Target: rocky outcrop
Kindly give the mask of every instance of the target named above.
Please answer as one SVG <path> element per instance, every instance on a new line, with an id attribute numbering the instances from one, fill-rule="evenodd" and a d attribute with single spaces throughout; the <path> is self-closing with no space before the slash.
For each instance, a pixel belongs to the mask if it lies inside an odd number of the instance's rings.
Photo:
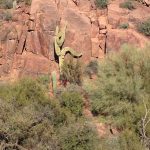
<path id="1" fill-rule="evenodd" d="M 149 18 L 150 16 L 150 9 L 147 7 L 137 2 L 134 3 L 134 6 L 137 8 L 133 10 L 124 9 L 119 7 L 120 3 L 124 2 L 124 0 L 114 0 L 116 1 L 112 1 L 108 7 L 108 22 L 109 26 L 107 30 L 107 39 L 106 44 L 107 42 L 106 50 L 107 52 L 112 51 L 116 51 L 120 50 L 121 46 L 126 43 L 129 44 L 139 47 L 144 47 L 145 45 L 150 43 L 150 39 L 141 34 L 137 32 L 137 24 Z M 128 29 L 120 29 L 120 26 L 124 24 L 128 24 Z M 146 15 L 143 15 L 144 14 Z"/>
<path id="2" fill-rule="evenodd" d="M 29 75 L 35 76 L 43 74 L 50 74 L 54 70 L 58 71 L 58 65 L 55 57 L 54 48 L 54 42 L 55 30 L 57 25 L 62 26 L 67 22 L 66 38 L 63 47 L 70 47 L 83 54 L 81 60 L 84 64 L 88 63 L 92 59 L 99 59 L 103 58 L 106 52 L 119 50 L 122 44 L 129 43 L 142 47 L 149 42 L 149 39 L 140 34 L 135 31 L 135 22 L 148 18 L 149 15 L 143 16 L 144 13 L 150 14 L 150 10 L 145 6 L 141 6 L 136 9 L 132 11 L 127 10 L 119 7 L 120 2 L 125 0 L 119 0 L 111 1 L 107 9 L 102 10 L 98 9 L 95 5 L 94 0 L 32 0 L 32 4 L 30 8 L 21 4 L 17 6 L 16 10 L 13 10 L 13 16 L 12 21 L 4 21 L 2 26 L 0 26 L 0 72 L 0 79 L 4 79 L 4 77 L 10 79 L 14 79 L 20 76 Z M 129 30 L 122 30 L 118 28 L 119 25 L 125 23 L 129 23 Z"/>
<path id="3" fill-rule="evenodd" d="M 97 14 L 97 10 L 93 1 L 82 0 L 78 1 L 66 0 L 33 0 L 32 2 L 31 9 L 27 8 L 22 5 L 17 7 L 17 8 L 13 13 L 13 17 L 15 21 L 10 22 L 5 25 L 3 30 L 6 32 L 6 25 L 10 28 L 7 28 L 8 32 L 6 33 L 4 42 L 1 46 L 1 52 L 3 56 L 2 59 L 0 58 L 1 65 L 0 66 L 0 76 L 8 76 L 13 78 L 17 73 L 19 77 L 20 76 L 26 74 L 32 74 L 36 75 L 44 73 L 50 73 L 54 69 L 58 70 L 57 63 L 55 62 L 54 45 L 54 40 L 56 25 L 64 26 L 64 22 L 67 22 L 67 26 L 66 37 L 64 47 L 68 46 L 74 49 L 83 54 L 82 60 L 84 63 L 88 63 L 92 57 L 97 58 L 101 58 L 104 56 L 105 46 L 106 32 L 100 32 L 100 30 L 106 29 L 106 22 L 100 21 L 107 18 L 98 18 L 101 16 Z M 42 59 L 43 63 L 44 67 L 42 67 Z"/>

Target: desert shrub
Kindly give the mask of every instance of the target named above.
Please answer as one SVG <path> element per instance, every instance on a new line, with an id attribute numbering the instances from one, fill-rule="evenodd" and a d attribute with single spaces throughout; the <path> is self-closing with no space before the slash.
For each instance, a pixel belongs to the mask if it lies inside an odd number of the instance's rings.
<path id="1" fill-rule="evenodd" d="M 96 0 L 96 3 L 97 7 L 101 8 L 102 9 L 107 8 L 108 2 L 108 0 Z"/>
<path id="2" fill-rule="evenodd" d="M 59 138 L 62 149 L 63 150 L 98 150 L 98 140 L 97 135 L 92 127 L 91 127 L 87 124 L 76 123 L 73 125 L 68 126 L 70 127 L 64 127 L 61 129 L 60 136 Z"/>
<path id="3" fill-rule="evenodd" d="M 86 73 L 91 79 L 91 77 L 93 74 L 97 75 L 98 71 L 98 62 L 96 61 L 91 61 L 86 67 L 84 71 L 85 75 Z"/>
<path id="4" fill-rule="evenodd" d="M 0 0 L 0 6 L 5 9 L 9 9 L 13 8 L 13 0 Z"/>
<path id="5" fill-rule="evenodd" d="M 19 149 L 19 147 L 23 147 L 29 149 L 36 149 L 40 150 L 47 149 L 54 149 L 59 150 L 58 137 L 56 134 L 55 130 L 55 126 L 52 124 L 56 124 L 56 118 L 61 118 L 60 114 L 56 113 L 57 108 L 51 106 L 51 103 L 44 103 L 43 105 L 35 104 L 31 104 L 26 106 L 21 109 L 19 109 L 15 106 L 13 101 L 9 102 L 2 100 L 0 100 L 0 118 L 1 116 L 0 125 L 0 136 L 1 136 L 0 140 L 0 144 L 4 143 L 4 146 L 8 149 L 7 145 L 14 145 L 14 148 L 17 140 L 17 145 L 15 149 Z M 57 125 L 58 127 L 60 122 L 59 121 Z"/>
<path id="6" fill-rule="evenodd" d="M 128 0 L 122 3 L 120 3 L 120 7 L 123 8 L 125 8 L 131 10 L 135 9 L 135 8 L 132 1 Z"/>
<path id="7" fill-rule="evenodd" d="M 3 18 L 5 21 L 9 21 L 12 20 L 12 16 L 11 12 L 7 11 L 3 14 Z"/>
<path id="8" fill-rule="evenodd" d="M 146 20 L 138 25 L 138 31 L 146 35 L 146 36 L 150 36 L 150 18 Z"/>
<path id="9" fill-rule="evenodd" d="M 47 97 L 44 90 L 43 89 L 35 80 L 28 78 L 24 78 L 26 79 L 21 79 L 20 81 L 15 83 L 11 85 L 6 85 L 2 87 L 1 86 L 0 94 L 0 98 L 5 99 L 9 101 L 13 100 L 17 102 L 18 105 L 25 105 L 27 104 L 36 102 L 41 103 L 45 101 L 47 101 Z"/>
<path id="10" fill-rule="evenodd" d="M 44 86 L 44 89 L 45 87 L 48 91 L 49 89 L 50 79 L 50 75 L 42 75 L 37 78 L 37 82 L 42 86 Z"/>
<path id="11" fill-rule="evenodd" d="M 124 150 L 139 150 L 137 149 L 141 150 L 145 150 L 145 148 L 141 145 L 140 140 L 140 139 L 136 133 L 130 130 L 127 130 L 123 131 L 121 135 L 119 137 L 119 142 L 118 140 L 121 149 Z"/>
<path id="12" fill-rule="evenodd" d="M 138 135 L 140 135 L 140 130 L 139 124 L 145 114 L 145 109 L 143 104 L 143 100 L 149 109 L 150 103 L 148 99 L 150 98 L 150 81 L 149 77 L 150 71 L 150 54 L 149 47 L 146 49 L 140 50 L 130 46 L 124 46 L 123 50 L 118 53 L 112 53 L 102 62 L 100 64 L 98 79 L 89 85 L 86 81 L 86 88 L 89 93 L 91 101 L 92 110 L 93 114 L 98 115 L 102 115 L 108 118 L 109 121 L 113 124 L 120 130 L 130 129 Z M 148 129 L 146 129 L 147 135 L 149 137 L 148 133 Z"/>
<path id="13" fill-rule="evenodd" d="M 124 131 L 118 135 L 110 137 L 107 137 L 107 136 L 101 140 L 100 147 L 101 147 L 100 150 L 144 150 L 144 149 L 140 143 L 139 140 L 138 136 L 133 132 L 129 130 L 125 130 L 127 131 Z"/>
<path id="14" fill-rule="evenodd" d="M 82 71 L 81 62 L 80 64 L 79 60 L 75 61 L 71 58 L 67 60 L 66 59 L 62 68 L 61 78 L 60 78 L 63 82 L 67 82 L 66 81 L 71 83 L 72 84 L 76 84 L 81 85 L 82 83 Z"/>
<path id="15" fill-rule="evenodd" d="M 129 28 L 129 24 L 127 23 L 123 23 L 125 24 L 120 24 L 119 27 L 121 29 L 128 29 Z"/>
<path id="16" fill-rule="evenodd" d="M 31 5 L 32 1 L 33 0 L 17 0 L 17 3 L 24 2 L 25 2 L 26 5 Z"/>
<path id="17" fill-rule="evenodd" d="M 80 94 L 76 92 L 63 92 L 60 97 L 60 102 L 61 106 L 67 109 L 77 117 L 81 116 L 82 115 L 83 107 L 83 100 Z"/>
<path id="18" fill-rule="evenodd" d="M 56 93 L 56 97 L 58 97 L 59 98 L 62 93 L 65 92 L 76 92 L 82 94 L 82 87 L 76 84 L 68 84 L 64 87 L 58 87 Z"/>
<path id="19" fill-rule="evenodd" d="M 47 99 L 47 95 L 43 88 L 43 82 L 27 78 L 14 83 L 8 84 L 4 83 L 0 85 L 0 149 L 12 149 L 16 150 L 21 149 L 45 150 L 43 149 L 58 150 L 65 150 L 70 148 L 76 149 L 76 148 L 92 150 L 97 146 L 96 140 L 96 135 L 94 131 L 92 131 L 92 127 L 85 125 L 85 120 L 82 118 L 77 120 L 75 116 L 81 114 L 82 100 L 80 95 L 76 93 L 66 93 L 62 94 L 63 101 L 60 102 L 58 99 Z"/>

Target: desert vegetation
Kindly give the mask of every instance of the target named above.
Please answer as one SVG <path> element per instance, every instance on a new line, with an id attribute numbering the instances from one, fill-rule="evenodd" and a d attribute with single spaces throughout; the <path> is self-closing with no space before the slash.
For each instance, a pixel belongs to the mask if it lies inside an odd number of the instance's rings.
<path id="1" fill-rule="evenodd" d="M 131 10 L 135 9 L 133 2 L 134 1 L 128 0 L 127 1 L 120 3 L 120 7 L 123 8 Z"/>
<path id="2" fill-rule="evenodd" d="M 88 91 L 91 101 L 91 110 L 95 116 L 100 117 L 98 116 L 104 117 L 106 122 L 112 126 L 115 126 L 121 134 L 117 139 L 115 150 L 119 145 L 120 149 L 138 149 L 140 150 L 145 149 L 144 146 L 150 148 L 150 136 L 149 132 L 150 122 L 150 111 L 149 113 L 150 105 L 149 99 L 150 83 L 149 77 L 150 71 L 150 57 L 149 48 L 147 49 L 140 50 L 133 47 L 128 46 L 124 46 L 123 50 L 119 54 L 114 53 L 109 55 L 99 66 L 99 72 L 97 80 L 91 85 L 91 83 L 86 82 L 85 85 L 87 91 Z M 129 139 L 134 142 L 134 144 L 129 141 Z"/>
<path id="3" fill-rule="evenodd" d="M 96 3 L 97 7 L 101 8 L 102 9 L 107 8 L 108 2 L 108 0 L 96 0 Z"/>
<path id="4" fill-rule="evenodd" d="M 63 149 L 63 150 L 78 149 L 83 149 L 88 150 L 98 146 L 97 141 L 97 135 L 95 132 L 93 127 L 86 122 L 82 116 L 83 105 L 82 96 L 78 93 L 65 91 L 60 94 L 58 98 L 49 98 L 47 91 L 47 87 L 44 83 L 47 81 L 47 77 L 41 77 L 36 80 L 31 79 L 27 78 L 12 84 L 1 84 L 0 87 L 0 147 L 2 150 L 9 149 L 14 149 L 18 150 L 31 149 L 41 150 L 46 149 L 58 150 Z"/>
<path id="5" fill-rule="evenodd" d="M 142 33 L 147 36 L 150 36 L 150 18 L 138 24 L 138 31 Z"/>
<path id="6" fill-rule="evenodd" d="M 129 46 L 125 45 L 120 53 L 110 53 L 103 61 L 99 62 L 92 61 L 84 68 L 88 76 L 83 77 L 82 84 L 79 85 L 75 82 L 59 89 L 58 87 L 56 93 L 53 97 L 49 97 L 49 82 L 51 82 L 49 75 L 47 76 L 41 76 L 37 79 L 25 78 L 13 83 L 1 83 L 0 88 L 0 147 L 2 150 L 9 149 L 23 150 L 30 149 L 36 149 L 41 150 L 45 149 L 58 150 L 75 150 L 79 149 L 84 150 L 107 150 L 111 149 L 120 150 L 145 150 L 150 148 L 150 111 L 149 113 L 150 105 L 149 100 L 150 82 L 149 78 L 150 70 L 150 58 L 149 47 L 142 50 Z M 90 109 L 97 120 L 103 118 L 103 123 L 109 125 L 112 130 L 112 136 L 105 136 L 100 139 L 94 123 L 93 125 L 90 121 L 83 113 L 84 107 L 84 98 L 85 92 L 90 102 Z M 96 75 L 97 79 L 91 80 L 91 73 Z M 118 134 L 113 133 L 114 128 L 117 130 Z"/>

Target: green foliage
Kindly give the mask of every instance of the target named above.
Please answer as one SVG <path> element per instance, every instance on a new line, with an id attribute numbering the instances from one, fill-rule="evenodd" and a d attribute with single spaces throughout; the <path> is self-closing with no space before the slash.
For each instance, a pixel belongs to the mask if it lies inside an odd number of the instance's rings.
<path id="1" fill-rule="evenodd" d="M 86 67 L 84 73 L 85 71 L 85 75 L 86 73 L 90 78 L 93 74 L 97 75 L 98 73 L 98 62 L 96 61 L 91 61 Z"/>
<path id="2" fill-rule="evenodd" d="M 56 72 L 54 70 L 52 73 L 52 82 L 53 92 L 56 93 L 57 87 L 57 81 Z"/>
<path id="3" fill-rule="evenodd" d="M 8 21 L 12 20 L 12 16 L 11 12 L 7 11 L 4 13 L 3 19 L 4 17 L 4 20 Z"/>
<path id="4" fill-rule="evenodd" d="M 0 6 L 5 9 L 9 9 L 13 8 L 13 0 L 0 0 Z"/>
<path id="5" fill-rule="evenodd" d="M 100 146 L 101 144 L 100 148 L 101 146 L 100 150 L 145 150 L 140 143 L 138 138 L 136 134 L 133 132 L 129 130 L 126 130 L 124 131 L 119 135 L 114 136 L 110 137 L 106 137 L 102 140 Z"/>
<path id="6" fill-rule="evenodd" d="M 60 97 L 60 102 L 61 106 L 67 109 L 77 117 L 81 116 L 82 115 L 83 107 L 83 100 L 80 94 L 76 92 L 63 92 Z"/>
<path id="7" fill-rule="evenodd" d="M 1 83 L 0 88 L 0 149 L 12 149 L 16 150 L 23 149 L 29 149 L 46 150 L 44 149 L 53 150 L 70 150 L 69 148 L 70 146 L 74 148 L 77 146 L 81 149 L 88 148 L 88 150 L 93 150 L 97 143 L 95 139 L 96 133 L 92 131 L 92 128 L 85 126 L 85 119 L 78 117 L 78 121 L 75 116 L 81 114 L 82 100 L 80 95 L 76 93 L 66 93 L 62 94 L 62 103 L 57 99 L 49 99 L 47 96 L 47 89 L 43 87 L 43 83 L 47 82 L 47 77 L 42 77 L 35 80 L 26 78 L 14 83 L 9 84 Z M 65 143 L 66 139 L 70 142 Z M 77 140 L 74 143 L 73 139 Z M 65 100 L 71 100 L 68 102 Z M 73 134 L 69 133 L 73 132 Z"/>
<path id="8" fill-rule="evenodd" d="M 33 0 L 17 0 L 17 3 L 24 2 L 25 2 L 26 5 L 31 5 L 32 1 Z"/>
<path id="9" fill-rule="evenodd" d="M 46 97 L 44 92 L 45 92 L 41 86 L 34 80 L 29 78 L 25 78 L 27 79 L 23 79 L 16 83 L 12 85 L 8 85 L 4 86 L 2 85 L 0 92 L 0 98 L 5 99 L 9 101 L 13 100 L 12 99 L 17 102 L 17 104 L 21 105 L 25 105 L 27 104 L 36 102 L 41 103 L 44 101 L 47 101 L 47 97 Z"/>
<path id="10" fill-rule="evenodd" d="M 111 53 L 100 65 L 98 79 L 91 84 L 86 81 L 86 88 L 89 93 L 91 101 L 92 111 L 95 115 L 101 115 L 106 116 L 109 122 L 114 125 L 120 130 L 130 129 L 133 133 L 140 134 L 140 129 L 139 125 L 141 122 L 142 118 L 145 114 L 145 109 L 143 103 L 144 100 L 148 108 L 150 107 L 150 101 L 149 103 L 150 93 L 150 81 L 149 77 L 150 71 L 150 53 L 149 48 L 140 50 L 133 47 L 128 46 L 124 46 L 123 50 L 118 53 Z M 150 137 L 148 134 L 148 129 L 146 129 L 147 136 Z"/>
<path id="11" fill-rule="evenodd" d="M 84 125 L 77 123 L 75 123 L 75 124 L 68 127 L 65 127 L 61 130 L 60 135 L 60 142 L 62 146 L 62 150 L 98 150 L 98 144 L 99 144 L 97 139 L 98 139 L 96 135 L 94 130 L 87 124 L 82 124 Z"/>
<path id="12" fill-rule="evenodd" d="M 33 0 L 25 0 L 25 4 L 27 5 L 31 5 L 32 1 Z"/>
<path id="13" fill-rule="evenodd" d="M 122 3 L 120 3 L 120 8 L 123 8 L 131 10 L 135 9 L 135 8 L 132 1 L 130 0 L 128 0 Z"/>
<path id="14" fill-rule="evenodd" d="M 142 33 L 147 36 L 150 36 L 150 18 L 146 20 L 138 25 L 138 31 Z"/>
<path id="15" fill-rule="evenodd" d="M 129 28 L 129 24 L 127 23 L 123 23 L 125 24 L 120 24 L 119 27 L 121 29 L 128 29 Z"/>
<path id="16" fill-rule="evenodd" d="M 69 59 L 64 61 L 64 63 L 62 67 L 62 71 L 60 79 L 64 82 L 67 81 L 73 84 L 76 84 L 81 85 L 82 83 L 82 71 L 81 62 L 80 64 L 79 60 L 75 61 L 71 58 Z"/>
<path id="17" fill-rule="evenodd" d="M 108 2 L 108 0 L 96 0 L 96 3 L 97 7 L 101 8 L 102 9 L 107 8 Z"/>
<path id="18" fill-rule="evenodd" d="M 50 79 L 50 75 L 42 75 L 37 78 L 37 82 L 46 89 L 49 90 Z"/>

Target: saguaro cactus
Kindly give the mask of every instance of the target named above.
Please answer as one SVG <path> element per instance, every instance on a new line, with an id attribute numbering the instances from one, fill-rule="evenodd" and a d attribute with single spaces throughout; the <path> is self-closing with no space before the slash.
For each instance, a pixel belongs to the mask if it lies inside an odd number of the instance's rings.
<path id="1" fill-rule="evenodd" d="M 55 44 L 55 49 L 56 55 L 57 55 L 59 59 L 59 63 L 60 73 L 62 72 L 62 68 L 64 61 L 64 59 L 67 52 L 68 54 L 68 52 L 74 57 L 81 57 L 82 55 L 82 53 L 78 53 L 73 49 L 69 47 L 66 47 L 62 48 L 63 44 L 65 40 L 65 34 L 67 26 L 67 23 L 66 23 L 63 29 L 60 30 L 58 26 L 56 27 L 55 38 L 55 42 L 54 46 Z"/>

